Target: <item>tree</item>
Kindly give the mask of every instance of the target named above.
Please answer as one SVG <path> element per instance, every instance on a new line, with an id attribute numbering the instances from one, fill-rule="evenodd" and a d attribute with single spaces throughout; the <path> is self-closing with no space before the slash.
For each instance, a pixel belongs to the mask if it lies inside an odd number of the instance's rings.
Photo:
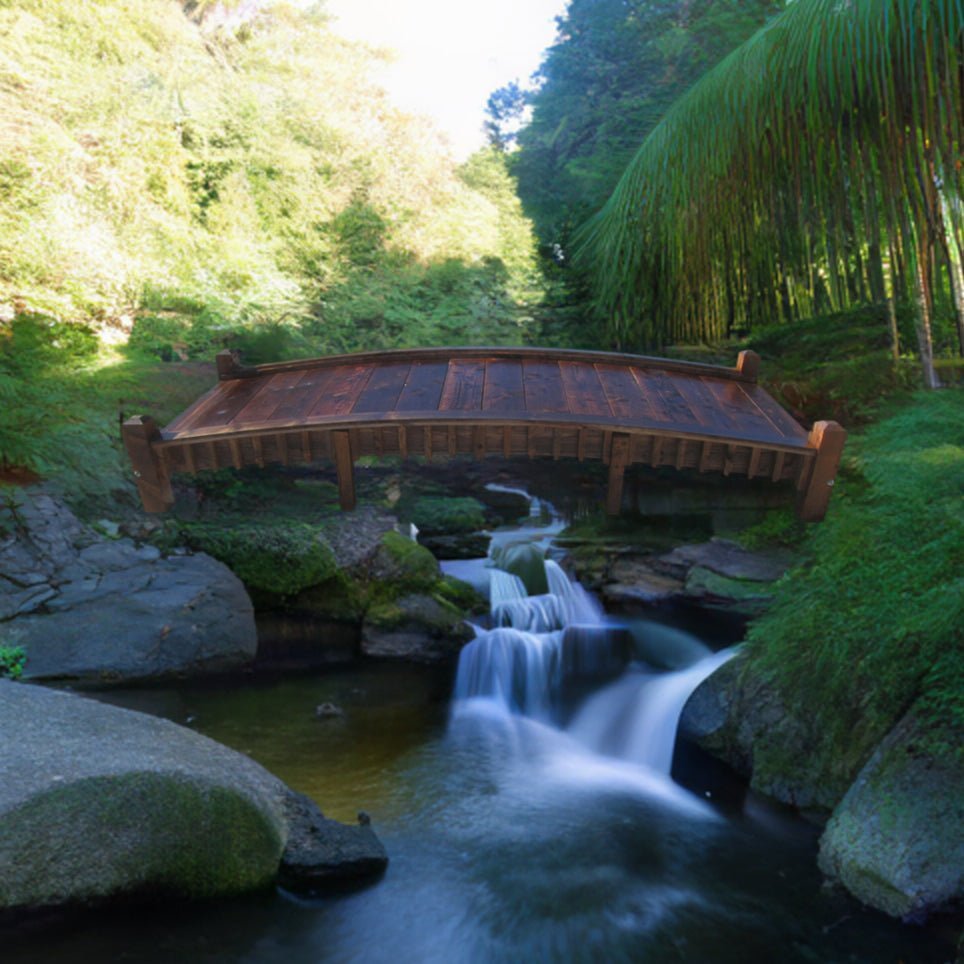
<path id="1" fill-rule="evenodd" d="M 596 297 L 609 319 L 610 336 L 620 344 L 658 344 L 669 340 L 715 338 L 764 320 L 791 319 L 856 302 L 905 294 L 916 303 L 918 342 L 928 384 L 935 385 L 931 339 L 935 287 L 960 283 L 962 90 L 960 78 L 964 60 L 964 4 L 959 0 L 797 0 L 712 70 L 670 110 L 642 144 L 601 213 L 588 224 L 581 237 L 582 258 L 593 268 Z"/>

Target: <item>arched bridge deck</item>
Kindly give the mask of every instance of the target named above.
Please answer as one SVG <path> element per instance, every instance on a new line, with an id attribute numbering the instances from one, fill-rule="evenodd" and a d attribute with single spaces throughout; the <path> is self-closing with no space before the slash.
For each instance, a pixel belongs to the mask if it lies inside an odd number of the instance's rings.
<path id="1" fill-rule="evenodd" d="M 798 511 L 802 518 L 817 522 L 825 513 L 846 433 L 835 422 L 819 422 L 808 433 L 755 382 L 760 359 L 753 352 L 742 352 L 734 368 L 611 353 L 515 348 L 451 348 L 372 352 L 243 368 L 229 351 L 218 355 L 219 383 L 162 430 L 147 416 L 127 420 L 123 432 L 145 509 L 163 512 L 172 502 L 170 475 L 234 466 L 309 463 L 328 458 L 336 463 L 342 508 L 354 507 L 353 462 L 360 456 L 489 456 L 597 460 L 609 465 L 608 512 L 620 511 L 624 470 L 633 463 L 795 483 L 798 491 Z"/>

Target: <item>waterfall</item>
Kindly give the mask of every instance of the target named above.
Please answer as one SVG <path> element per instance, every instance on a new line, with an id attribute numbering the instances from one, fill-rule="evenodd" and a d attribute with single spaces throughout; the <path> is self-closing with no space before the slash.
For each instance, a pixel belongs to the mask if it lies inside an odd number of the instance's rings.
<path id="1" fill-rule="evenodd" d="M 484 698 L 491 711 L 527 717 L 549 724 L 558 723 L 559 705 L 570 681 L 611 681 L 587 700 L 567 727 L 567 734 L 591 752 L 636 764 L 669 775 L 679 717 L 687 699 L 699 683 L 731 656 L 729 652 L 714 654 L 690 634 L 647 622 L 633 626 L 607 622 L 599 603 L 552 559 L 544 561 L 549 593 L 529 595 L 520 577 L 497 569 L 489 570 L 491 629 L 483 630 L 461 652 L 455 689 L 456 707 Z M 660 656 L 652 665 L 633 662 L 640 654 Z M 652 666 L 683 666 L 670 672 L 657 672 Z"/>
<path id="2" fill-rule="evenodd" d="M 570 735 L 597 752 L 628 760 L 666 774 L 670 774 L 679 718 L 687 700 L 699 684 L 734 654 L 731 649 L 701 659 L 687 669 L 655 674 L 632 669 L 616 682 L 602 689 L 587 701 L 568 728 Z"/>

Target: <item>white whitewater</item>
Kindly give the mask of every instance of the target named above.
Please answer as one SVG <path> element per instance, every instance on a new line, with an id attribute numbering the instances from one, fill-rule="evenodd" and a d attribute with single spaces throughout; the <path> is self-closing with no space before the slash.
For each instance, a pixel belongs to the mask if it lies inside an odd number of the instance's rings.
<path id="1" fill-rule="evenodd" d="M 630 632 L 625 626 L 607 622 L 599 603 L 553 560 L 544 561 L 549 593 L 529 596 L 520 577 L 495 569 L 489 569 L 491 629 L 481 629 L 461 653 L 455 688 L 455 715 L 467 710 L 534 720 L 550 728 L 573 747 L 579 746 L 579 766 L 585 768 L 587 760 L 604 756 L 618 765 L 631 764 L 668 777 L 671 769 L 679 718 L 687 699 L 699 683 L 730 657 L 730 651 L 710 655 L 703 643 L 686 633 L 648 622 Z M 565 731 L 559 726 L 560 706 L 565 686 L 601 680 L 607 685 L 588 698 Z M 657 643 L 661 658 L 658 663 L 681 668 L 663 673 L 639 663 Z"/>

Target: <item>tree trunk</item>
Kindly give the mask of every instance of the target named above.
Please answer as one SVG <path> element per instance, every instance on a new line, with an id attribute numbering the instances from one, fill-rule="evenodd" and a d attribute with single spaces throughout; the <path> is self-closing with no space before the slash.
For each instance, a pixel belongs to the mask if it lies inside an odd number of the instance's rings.
<path id="1" fill-rule="evenodd" d="M 916 324 L 919 350 L 926 388 L 939 389 L 940 383 L 934 365 L 931 323 L 932 313 L 932 293 L 928 275 L 929 249 L 926 239 L 926 226 L 923 226 L 916 251 L 915 280 Z"/>

